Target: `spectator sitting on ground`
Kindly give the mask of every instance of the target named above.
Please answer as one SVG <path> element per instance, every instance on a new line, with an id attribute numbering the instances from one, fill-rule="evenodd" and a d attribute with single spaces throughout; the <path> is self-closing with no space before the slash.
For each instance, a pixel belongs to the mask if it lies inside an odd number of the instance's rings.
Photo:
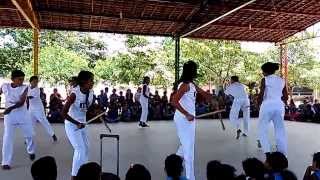
<path id="1" fill-rule="evenodd" d="M 61 96 L 58 92 L 57 89 L 54 89 L 54 93 L 50 96 L 49 109 L 48 118 L 49 122 L 63 122 L 62 115 L 61 117 L 61 113 L 63 106 L 63 102 L 62 104 Z"/>
<path id="2" fill-rule="evenodd" d="M 131 91 L 131 89 L 127 89 L 125 97 L 125 99 L 127 103 L 127 104 L 129 107 L 133 105 L 133 95 Z"/>
<path id="3" fill-rule="evenodd" d="M 102 90 L 100 90 L 100 93 L 97 97 L 97 102 L 101 107 L 102 105 L 102 98 L 104 94 L 104 91 Z"/>
<path id="4" fill-rule="evenodd" d="M 172 154 L 167 157 L 165 161 L 165 171 L 167 174 L 167 180 L 187 180 L 187 178 L 183 176 L 181 176 L 183 171 L 183 159 L 179 156 L 175 154 Z"/>
<path id="5" fill-rule="evenodd" d="M 316 98 L 314 105 L 313 103 L 313 108 L 315 113 L 314 117 L 316 122 L 320 122 L 320 104 L 318 100 Z"/>
<path id="6" fill-rule="evenodd" d="M 164 91 L 163 94 L 162 98 L 161 99 L 161 100 L 163 104 L 163 106 L 166 106 L 168 103 L 167 91 Z"/>
<path id="7" fill-rule="evenodd" d="M 59 89 L 55 88 L 54 87 L 53 92 L 50 96 L 50 101 L 54 98 L 56 98 L 60 100 L 61 100 L 61 96 L 58 92 L 58 90 Z"/>
<path id="8" fill-rule="evenodd" d="M 131 120 L 132 114 L 131 110 L 126 102 L 123 104 L 121 115 L 121 121 L 128 122 L 133 120 Z"/>
<path id="9" fill-rule="evenodd" d="M 272 152 L 271 154 L 267 155 L 266 163 L 268 170 L 269 168 L 270 177 L 273 177 L 273 179 L 282 178 L 282 172 L 288 168 L 288 161 L 286 157 L 283 153 L 279 152 Z"/>
<path id="10" fill-rule="evenodd" d="M 140 103 L 139 100 L 140 102 L 141 91 L 142 93 L 142 88 L 140 87 L 138 87 L 137 92 L 135 94 L 134 99 L 136 103 Z"/>
<path id="11" fill-rule="evenodd" d="M 129 168 L 129 170 L 127 172 L 125 179 L 126 180 L 151 180 L 151 176 L 150 172 L 142 165 L 140 164 L 136 164 Z"/>
<path id="12" fill-rule="evenodd" d="M 298 115 L 296 106 L 292 98 L 290 101 L 289 108 L 288 106 L 289 112 L 290 120 L 295 121 L 297 119 Z"/>
<path id="13" fill-rule="evenodd" d="M 299 110 L 301 111 L 302 115 L 303 121 L 309 121 L 313 119 L 313 114 L 312 107 L 308 102 L 306 98 L 303 102 L 304 103 L 299 106 Z"/>
<path id="14" fill-rule="evenodd" d="M 284 170 L 281 174 L 282 178 L 282 180 L 297 180 L 297 179 L 296 175 L 292 172 L 288 170 Z M 274 179 L 277 180 L 279 179 Z"/>
<path id="15" fill-rule="evenodd" d="M 108 93 L 108 87 L 106 87 L 104 93 L 101 98 L 101 104 L 105 110 L 107 108 L 109 104 Z"/>
<path id="16" fill-rule="evenodd" d="M 264 180 L 265 178 L 266 170 L 264 164 L 259 160 L 255 158 L 249 158 L 242 162 L 243 169 L 245 173 L 246 178 L 244 179 L 249 180 Z"/>
<path id="17" fill-rule="evenodd" d="M 110 103 L 118 103 L 118 99 L 119 97 L 116 93 L 116 91 L 118 90 L 114 89 L 113 88 L 112 93 L 110 96 Z"/>
<path id="18" fill-rule="evenodd" d="M 220 163 L 219 161 L 210 161 L 207 165 L 207 180 L 234 180 L 236 179 L 235 170 L 236 172 L 235 168 L 229 165 Z"/>
<path id="19" fill-rule="evenodd" d="M 101 180 L 120 180 L 120 179 L 117 175 L 110 173 L 103 172 L 101 176 Z"/>
<path id="20" fill-rule="evenodd" d="M 124 98 L 123 93 L 121 90 L 119 93 L 118 99 L 118 103 L 121 108 L 125 102 L 125 96 Z"/>
<path id="21" fill-rule="evenodd" d="M 94 162 L 88 162 L 90 163 L 83 164 L 80 168 L 77 175 L 76 180 L 101 180 L 102 170 L 100 165 Z"/>
<path id="22" fill-rule="evenodd" d="M 110 100 L 108 113 L 107 117 L 109 122 L 116 122 L 119 120 L 118 107 L 119 109 L 118 103 L 118 99 L 119 99 L 117 94 L 116 93 L 116 89 L 114 89 L 113 88 L 112 93 L 110 96 Z"/>
<path id="23" fill-rule="evenodd" d="M 316 180 L 320 179 L 320 152 L 318 152 L 314 154 L 313 157 L 312 165 L 307 168 L 304 176 L 303 180 Z"/>
<path id="24" fill-rule="evenodd" d="M 32 164 L 31 169 L 31 174 L 33 178 L 33 180 L 56 180 L 57 178 L 57 167 L 56 162 L 54 158 L 50 156 L 46 156 L 37 160 Z"/>

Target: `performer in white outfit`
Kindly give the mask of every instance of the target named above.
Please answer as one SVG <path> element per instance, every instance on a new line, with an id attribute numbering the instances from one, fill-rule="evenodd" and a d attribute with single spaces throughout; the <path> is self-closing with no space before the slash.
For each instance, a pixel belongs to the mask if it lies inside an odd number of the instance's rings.
<path id="1" fill-rule="evenodd" d="M 89 149 L 89 144 L 88 139 L 87 130 L 85 126 L 86 118 L 86 113 L 89 108 L 93 102 L 93 80 L 94 76 L 91 72 L 87 71 L 81 71 L 78 76 L 77 80 L 79 85 L 72 89 L 71 93 L 68 97 L 67 101 L 63 109 L 63 115 L 65 119 L 65 128 L 67 136 L 70 142 L 74 149 L 73 161 L 72 166 L 71 179 L 74 179 L 77 174 L 80 167 L 88 161 Z"/>
<path id="2" fill-rule="evenodd" d="M 57 138 L 54 132 L 52 127 L 48 121 L 45 114 L 45 110 L 42 102 L 40 98 L 40 90 L 38 87 L 39 78 L 36 76 L 32 76 L 30 79 L 30 85 L 28 91 L 28 99 L 29 111 L 32 122 L 35 128 L 35 125 L 37 121 L 40 122 L 50 136 L 51 137 L 53 138 L 53 141 L 57 141 Z"/>
<path id="3" fill-rule="evenodd" d="M 245 86 L 239 82 L 239 80 L 238 76 L 232 76 L 231 79 L 231 83 L 227 88 L 226 87 L 225 94 L 233 96 L 233 103 L 230 111 L 229 118 L 231 122 L 235 127 L 237 130 L 237 134 L 236 139 L 239 139 L 240 136 L 242 132 L 243 132 L 243 136 L 247 136 L 248 134 L 249 129 L 250 111 L 250 102 L 248 96 L 247 92 L 246 94 Z M 241 132 L 239 114 L 240 109 L 242 110 L 243 114 L 243 131 L 242 130 Z"/>
<path id="4" fill-rule="evenodd" d="M 174 121 L 176 125 L 177 133 L 181 144 L 176 154 L 184 158 L 186 176 L 188 180 L 195 180 L 194 167 L 194 157 L 196 125 L 195 122 L 195 112 L 196 94 L 198 93 L 203 96 L 207 100 L 211 100 L 212 96 L 208 93 L 196 86 L 193 81 L 194 81 L 197 75 L 197 67 L 196 63 L 192 61 L 189 61 L 184 64 L 182 74 L 180 80 L 175 84 L 178 85 L 177 92 L 173 94 L 172 103 L 176 109 L 174 117 Z"/>
<path id="5" fill-rule="evenodd" d="M 142 94 L 140 96 L 139 100 L 142 110 L 140 119 L 139 124 L 139 126 L 144 127 L 148 127 L 149 125 L 145 122 L 147 122 L 148 114 L 148 107 L 149 99 L 151 95 L 149 87 L 150 79 L 150 78 L 146 76 L 143 80 L 142 90 Z"/>
<path id="6" fill-rule="evenodd" d="M 285 81 L 280 77 L 274 74 L 279 68 L 279 64 L 275 63 L 268 62 L 263 64 L 261 68 L 263 72 L 264 78 L 261 80 L 261 84 L 259 98 L 260 109 L 259 116 L 259 123 L 258 127 L 259 131 L 259 139 L 261 143 L 262 148 L 267 158 L 271 151 L 271 147 L 270 142 L 268 138 L 268 127 L 271 120 L 273 122 L 274 130 L 276 139 L 277 151 L 281 152 L 287 156 L 287 137 L 284 122 L 285 104 L 287 103 L 288 97 L 287 90 L 285 85 Z"/>
<path id="7" fill-rule="evenodd" d="M 15 128 L 21 129 L 23 134 L 26 141 L 27 151 L 31 160 L 35 160 L 35 145 L 33 139 L 33 128 L 32 123 L 29 117 L 26 103 L 28 88 L 23 83 L 25 75 L 22 71 L 18 70 L 12 71 L 11 77 L 12 83 L 6 83 L 1 86 L 0 93 L 1 94 L 3 93 L 5 97 L 5 101 L 4 122 L 4 130 L 2 152 L 2 169 L 7 170 L 11 169 L 11 165 L 13 154 L 14 138 L 15 132 Z"/>

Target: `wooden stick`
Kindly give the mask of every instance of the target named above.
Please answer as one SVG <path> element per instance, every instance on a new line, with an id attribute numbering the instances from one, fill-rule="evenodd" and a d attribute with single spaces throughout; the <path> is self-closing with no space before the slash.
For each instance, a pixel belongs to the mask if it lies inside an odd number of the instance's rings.
<path id="1" fill-rule="evenodd" d="M 196 118 L 200 118 L 212 115 L 219 113 L 225 112 L 225 109 L 223 109 L 221 110 L 214 111 L 212 112 L 206 113 L 196 116 Z"/>
<path id="2" fill-rule="evenodd" d="M 101 113 L 92 118 L 85 123 L 86 125 L 89 124 L 102 116 L 106 114 L 105 113 L 104 111 L 103 113 Z"/>
<path id="3" fill-rule="evenodd" d="M 218 114 L 219 118 L 222 128 L 222 130 L 224 130 L 225 132 L 226 128 L 223 121 L 221 112 Z"/>
<path id="4" fill-rule="evenodd" d="M 87 125 L 91 123 L 97 119 L 98 119 L 106 113 L 104 112 L 102 113 L 101 113 L 92 118 L 83 124 Z M 74 130 L 77 131 L 81 129 L 79 129 Z"/>

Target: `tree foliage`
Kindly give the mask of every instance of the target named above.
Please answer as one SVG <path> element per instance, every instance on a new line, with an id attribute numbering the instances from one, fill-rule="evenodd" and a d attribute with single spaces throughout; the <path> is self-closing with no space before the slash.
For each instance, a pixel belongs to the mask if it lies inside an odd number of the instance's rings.
<path id="1" fill-rule="evenodd" d="M 173 38 L 165 38 L 159 48 L 153 48 L 150 40 L 143 36 L 128 35 L 125 41 L 126 51 L 120 51 L 115 54 L 108 54 L 108 44 L 103 40 L 107 37 L 101 34 L 92 35 L 87 33 L 56 31 L 46 30 L 41 32 L 40 68 L 39 66 L 41 77 L 52 84 L 61 83 L 65 83 L 68 78 L 76 74 L 82 69 L 88 69 L 94 72 L 98 80 L 106 81 L 116 84 L 140 84 L 143 76 L 147 75 L 151 77 L 152 84 L 161 87 L 166 88 L 171 86 L 174 80 L 174 70 L 175 46 Z M 270 49 L 265 53 L 259 54 L 243 50 L 240 43 L 236 41 L 181 39 L 181 50 L 180 71 L 182 67 L 182 64 L 188 60 L 194 60 L 199 66 L 199 74 L 198 83 L 203 84 L 212 83 L 219 86 L 223 85 L 231 75 L 238 75 L 243 83 L 257 82 L 261 77 L 261 72 L 260 67 L 264 62 L 269 61 L 279 62 L 280 56 L 279 47 L 275 46 Z M 21 68 L 27 71 L 31 76 L 32 70 L 31 62 L 32 58 L 32 31 L 28 30 L 6 29 L 0 31 L 0 74 L 6 75 L 13 69 Z M 289 84 L 292 86 L 305 86 L 319 89 L 318 81 L 320 80 L 320 65 L 314 45 L 307 41 L 302 41 L 288 44 L 289 74 Z"/>
<path id="2" fill-rule="evenodd" d="M 65 48 L 58 45 L 53 45 L 51 46 L 45 47 L 41 50 L 40 57 L 40 66 L 39 73 L 41 78 L 45 80 L 52 85 L 61 84 L 67 84 L 68 79 L 73 76 L 77 75 L 78 72 L 82 70 L 88 70 L 88 63 L 86 55 L 80 55 L 75 52 Z"/>
<path id="3" fill-rule="evenodd" d="M 27 30 L 15 29 L 3 29 L 5 30 L 0 30 L 0 41 L 2 41 L 2 48 L 0 45 L 0 74 L 6 76 L 11 70 L 16 69 L 20 69 L 26 65 L 29 64 L 32 56 L 32 35 L 31 31 Z"/>

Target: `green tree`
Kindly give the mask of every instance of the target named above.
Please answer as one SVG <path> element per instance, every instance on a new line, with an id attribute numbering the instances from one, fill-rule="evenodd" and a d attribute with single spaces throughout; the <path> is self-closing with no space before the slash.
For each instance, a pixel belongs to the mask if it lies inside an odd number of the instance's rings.
<path id="1" fill-rule="evenodd" d="M 318 81 L 320 78 L 320 62 L 316 54 L 317 52 L 311 41 L 307 40 L 299 41 L 287 44 L 288 52 L 288 80 L 289 86 L 305 86 L 310 88 L 319 89 Z M 275 46 L 267 51 L 263 56 L 267 60 L 276 62 L 280 62 L 280 51 L 279 46 Z M 306 33 L 306 37 L 313 35 Z M 292 41 L 291 37 L 288 41 Z"/>
<path id="2" fill-rule="evenodd" d="M 0 74 L 4 75 L 4 76 L 8 75 L 11 70 L 16 69 L 22 69 L 22 68 L 30 63 L 32 58 L 32 31 L 28 30 L 18 29 L 2 29 L 4 30 L 0 30 L 0 41 L 3 41 L 2 48 L 0 44 Z"/>
<path id="3" fill-rule="evenodd" d="M 40 64 L 39 73 L 40 77 L 50 84 L 54 86 L 54 85 L 61 84 L 66 85 L 69 78 L 78 74 L 82 70 L 89 70 L 87 58 L 85 55 L 80 55 L 75 52 L 65 48 L 58 45 L 53 45 L 42 48 L 40 55 Z M 29 69 L 31 69 L 30 67 L 29 65 Z"/>

